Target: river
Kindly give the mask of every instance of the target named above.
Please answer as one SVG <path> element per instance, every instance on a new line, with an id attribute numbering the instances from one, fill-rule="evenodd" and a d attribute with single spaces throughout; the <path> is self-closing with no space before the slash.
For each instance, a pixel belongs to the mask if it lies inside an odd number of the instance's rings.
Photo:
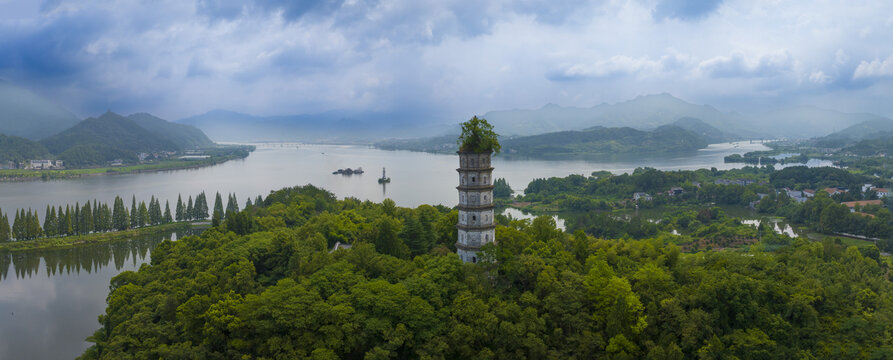
<path id="1" fill-rule="evenodd" d="M 378 202 L 389 197 L 401 206 L 415 207 L 421 204 L 441 204 L 453 207 L 457 202 L 457 157 L 453 155 L 381 150 L 360 146 L 312 145 L 287 143 L 257 144 L 257 150 L 247 158 L 205 168 L 152 173 L 88 177 L 66 180 L 8 183 L 0 183 L 0 206 L 6 213 L 16 208 L 37 208 L 42 216 L 46 205 L 58 206 L 95 199 L 110 203 L 117 194 L 124 197 L 128 207 L 131 196 L 145 202 L 154 195 L 175 205 L 178 194 L 193 195 L 206 190 L 210 202 L 216 192 L 237 194 L 242 207 L 246 200 L 286 186 L 313 184 L 331 191 L 340 198 L 349 196 Z M 0 346 L 0 359 L 69 359 L 80 355 L 89 345 L 85 340 L 99 327 L 97 316 L 104 312 L 109 280 L 121 271 L 134 270 L 149 259 L 153 246 L 166 236 L 159 235 L 121 242 L 68 249 L 9 254 L 0 254 Z M 711 168 L 726 169 L 743 166 L 723 163 L 725 155 L 767 149 L 763 145 L 746 143 L 714 144 L 705 149 L 685 155 L 645 156 L 630 160 L 584 160 L 558 161 L 504 159 L 498 156 L 493 159 L 494 177 L 504 177 L 516 191 L 522 191 L 532 179 L 607 170 L 616 173 L 630 172 L 640 166 L 666 170 Z M 332 170 L 362 167 L 366 173 L 352 176 L 333 175 Z M 383 186 L 376 182 L 384 166 L 392 182 Z"/>
<path id="2" fill-rule="evenodd" d="M 282 187 L 311 184 L 325 188 L 341 198 L 350 196 L 377 202 L 389 197 L 401 206 L 414 207 L 423 204 L 440 204 L 452 206 L 458 202 L 456 193 L 458 158 L 454 155 L 401 151 L 387 151 L 360 146 L 314 145 L 286 143 L 256 144 L 258 149 L 247 158 L 205 168 L 136 174 L 83 177 L 75 179 L 8 183 L 0 183 L 0 207 L 6 212 L 18 208 L 36 208 L 42 217 L 46 205 L 63 206 L 94 199 L 111 204 L 116 195 L 120 195 L 129 207 L 132 195 L 139 201 L 148 201 L 153 196 L 169 201 L 173 211 L 179 193 L 185 203 L 187 196 L 206 191 L 210 202 L 218 191 L 226 198 L 227 193 L 236 193 L 242 207 L 246 200 Z M 726 169 L 740 167 L 745 164 L 725 164 L 722 159 L 728 154 L 767 149 L 763 144 L 741 143 L 715 144 L 699 151 L 681 155 L 643 155 L 634 159 L 617 161 L 577 160 L 509 160 L 496 156 L 493 161 L 494 178 L 504 177 L 515 191 L 522 191 L 532 179 L 577 174 L 588 175 L 595 170 L 606 170 L 615 173 L 630 172 L 638 167 L 651 167 L 664 170 L 711 168 Z M 331 174 L 335 169 L 348 168 L 364 168 L 365 174 L 348 176 Z M 377 183 L 383 167 L 392 181 L 384 186 Z"/>

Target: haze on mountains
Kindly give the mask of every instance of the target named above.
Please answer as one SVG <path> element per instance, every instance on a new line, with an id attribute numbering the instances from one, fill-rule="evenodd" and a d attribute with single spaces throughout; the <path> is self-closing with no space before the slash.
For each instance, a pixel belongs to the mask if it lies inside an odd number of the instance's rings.
<path id="1" fill-rule="evenodd" d="M 588 108 L 567 107 L 551 104 L 532 110 L 493 110 L 484 114 L 502 136 L 527 136 L 563 131 L 575 131 L 598 127 L 627 127 L 642 131 L 651 131 L 665 125 L 675 125 L 700 135 L 712 143 L 738 139 L 807 138 L 826 136 L 839 130 L 839 134 L 829 137 L 859 139 L 893 129 L 893 121 L 878 115 L 863 113 L 847 113 L 810 107 L 793 107 L 763 111 L 755 110 L 753 114 L 724 112 L 710 105 L 697 105 L 664 93 L 642 96 L 614 104 L 602 104 Z M 169 136 L 181 148 L 209 146 L 212 139 L 224 141 L 291 141 L 349 143 L 368 143 L 397 138 L 426 138 L 457 133 L 457 126 L 453 123 L 437 122 L 423 114 L 412 112 L 332 111 L 322 113 L 274 116 L 258 116 L 223 110 L 214 111 L 178 120 L 175 124 L 145 113 L 137 113 L 127 117 L 152 134 Z M 11 95 L 0 100 L 14 104 L 0 103 L 0 133 L 28 138 L 34 140 L 53 135 L 76 124 L 77 118 L 52 102 L 6 82 L 0 82 L 0 92 Z M 153 137 L 139 139 L 150 141 Z"/>
<path id="2" fill-rule="evenodd" d="M 35 140 L 40 139 L 72 126 L 80 121 L 75 115 L 53 102 L 15 85 L 6 80 L 0 79 L 0 133 Z"/>
<path id="3" fill-rule="evenodd" d="M 709 105 L 695 105 L 665 93 L 664 94 L 640 96 L 634 99 L 614 104 L 602 104 L 589 108 L 563 107 L 551 103 L 537 110 L 513 110 L 491 111 L 483 115 L 504 135 L 530 135 L 556 131 L 579 130 L 594 126 L 617 127 L 630 127 L 642 130 L 648 130 L 686 118 L 697 119 L 721 131 L 747 138 L 807 138 L 826 135 L 837 130 L 869 120 L 886 119 L 880 116 L 871 114 L 852 114 L 810 107 L 797 107 L 758 112 L 751 115 L 723 112 Z"/>

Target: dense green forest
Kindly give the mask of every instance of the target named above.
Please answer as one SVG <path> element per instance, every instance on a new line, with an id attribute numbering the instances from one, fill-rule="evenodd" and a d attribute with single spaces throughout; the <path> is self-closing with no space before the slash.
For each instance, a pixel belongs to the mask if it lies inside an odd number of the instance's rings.
<path id="1" fill-rule="evenodd" d="M 530 136 L 507 139 L 503 140 L 503 147 L 505 152 L 510 155 L 537 157 L 558 157 L 619 154 L 628 153 L 651 153 L 691 151 L 707 147 L 708 142 L 705 138 L 692 132 L 677 126 L 667 125 L 656 128 L 652 131 L 642 131 L 626 127 L 616 128 L 595 127 L 590 129 L 579 131 L 566 131 Z"/>
<path id="2" fill-rule="evenodd" d="M 489 263 L 463 264 L 450 248 L 455 241 L 456 211 L 424 205 L 414 209 L 398 208 L 389 200 L 379 204 L 352 199 L 336 200 L 332 194 L 310 186 L 283 189 L 233 215 L 200 235 L 162 243 L 152 251 L 151 265 L 112 278 L 106 314 L 99 316 L 101 327 L 89 340 L 96 343 L 83 354 L 82 359 L 159 358 L 327 358 L 473 358 L 752 359 L 879 359 L 893 357 L 893 289 L 889 277 L 889 262 L 874 248 L 845 247 L 829 238 L 820 244 L 797 238 L 768 252 L 755 245 L 748 251 L 709 251 L 689 254 L 657 237 L 638 240 L 593 237 L 581 231 L 571 235 L 556 229 L 551 218 L 541 217 L 531 221 L 513 220 L 497 228 L 498 244 L 484 249 Z M 352 244 L 353 248 L 329 252 L 336 241 Z"/>
<path id="3" fill-rule="evenodd" d="M 24 138 L 0 134 L 0 162 L 5 163 L 11 161 L 17 163 L 33 159 L 50 159 L 50 155 L 47 149 L 42 144 Z"/>

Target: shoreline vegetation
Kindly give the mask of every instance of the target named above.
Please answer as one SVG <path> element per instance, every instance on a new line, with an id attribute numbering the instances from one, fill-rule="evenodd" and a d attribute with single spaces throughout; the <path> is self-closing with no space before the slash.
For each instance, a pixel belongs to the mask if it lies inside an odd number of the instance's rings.
<path id="1" fill-rule="evenodd" d="M 210 221 L 192 221 L 169 223 L 119 231 L 106 232 L 60 237 L 39 238 L 35 239 L 0 243 L 0 253 L 9 252 L 16 252 L 36 250 L 59 249 L 117 241 L 130 239 L 137 236 L 190 230 L 199 228 L 210 227 Z"/>
<path id="2" fill-rule="evenodd" d="M 194 169 L 217 165 L 228 161 L 247 158 L 255 150 L 255 146 L 245 145 L 239 146 L 227 146 L 216 149 L 225 152 L 221 155 L 213 155 L 208 159 L 186 160 L 167 160 L 151 163 L 112 167 L 112 166 L 89 168 L 53 170 L 5 169 L 0 170 L 0 182 L 42 181 L 71 179 L 92 176 L 121 175 L 127 174 Z"/>
<path id="3" fill-rule="evenodd" d="M 131 237 L 156 233 L 186 230 L 205 225 L 216 227 L 224 218 L 228 219 L 239 211 L 236 194 L 229 194 L 225 206 L 220 193 L 215 195 L 213 208 L 209 208 L 206 194 L 202 191 L 194 199 L 190 195 L 184 203 L 182 196 L 178 196 L 173 212 L 170 203 L 166 201 L 163 208 L 159 199 L 153 196 L 147 205 L 145 201 L 137 203 L 136 198 L 132 198 L 130 211 L 125 207 L 123 199 L 117 195 L 112 205 L 95 201 L 61 207 L 47 206 L 42 226 L 37 212 L 30 209 L 14 209 L 12 226 L 9 226 L 10 214 L 4 215 L 0 209 L 0 253 L 29 250 L 63 248 L 127 239 Z M 246 203 L 246 208 L 253 206 L 250 198 Z M 259 195 L 255 202 L 261 201 Z"/>

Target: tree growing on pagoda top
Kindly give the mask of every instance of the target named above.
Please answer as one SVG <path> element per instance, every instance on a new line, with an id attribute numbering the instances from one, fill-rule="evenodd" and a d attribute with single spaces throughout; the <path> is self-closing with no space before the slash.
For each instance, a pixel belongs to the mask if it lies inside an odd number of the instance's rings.
<path id="1" fill-rule="evenodd" d="M 498 141 L 498 134 L 493 131 L 493 126 L 486 119 L 475 116 L 469 120 L 461 124 L 462 132 L 457 141 L 459 145 L 459 152 L 483 153 L 500 152 L 501 146 Z"/>

